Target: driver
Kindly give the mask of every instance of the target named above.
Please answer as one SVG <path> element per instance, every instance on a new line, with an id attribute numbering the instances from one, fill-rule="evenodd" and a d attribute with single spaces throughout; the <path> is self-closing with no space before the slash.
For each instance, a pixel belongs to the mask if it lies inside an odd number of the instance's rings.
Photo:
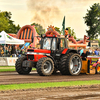
<path id="1" fill-rule="evenodd" d="M 50 51 L 50 39 L 48 39 L 50 38 L 46 39 L 44 43 L 44 47 L 42 48 L 46 49 L 49 49 Z"/>

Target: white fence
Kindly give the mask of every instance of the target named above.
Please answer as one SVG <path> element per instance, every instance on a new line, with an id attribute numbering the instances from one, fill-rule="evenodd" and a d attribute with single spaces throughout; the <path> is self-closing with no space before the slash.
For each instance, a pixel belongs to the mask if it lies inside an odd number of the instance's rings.
<path id="1" fill-rule="evenodd" d="M 0 66 L 15 66 L 15 63 L 18 58 L 19 57 L 0 57 Z"/>

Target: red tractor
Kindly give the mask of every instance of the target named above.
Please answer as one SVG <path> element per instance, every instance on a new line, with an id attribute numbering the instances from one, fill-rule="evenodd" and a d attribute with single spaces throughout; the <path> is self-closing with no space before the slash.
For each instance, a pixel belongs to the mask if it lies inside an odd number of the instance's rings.
<path id="1" fill-rule="evenodd" d="M 41 43 L 40 41 L 41 46 L 40 49 L 36 49 L 32 48 L 28 49 L 27 52 L 26 56 L 21 56 L 21 57 L 17 59 L 15 66 L 16 67 L 16 71 L 20 74 L 29 74 L 31 71 L 32 67 L 35 67 L 37 71 L 40 76 L 48 76 L 52 74 L 56 69 L 60 71 L 62 75 L 79 75 L 81 71 L 82 65 L 82 60 L 80 56 L 77 51 L 78 50 L 70 49 L 68 48 L 67 37 L 68 36 L 62 37 L 55 35 L 46 35 L 44 36 L 40 36 L 42 37 L 41 39 Z"/>

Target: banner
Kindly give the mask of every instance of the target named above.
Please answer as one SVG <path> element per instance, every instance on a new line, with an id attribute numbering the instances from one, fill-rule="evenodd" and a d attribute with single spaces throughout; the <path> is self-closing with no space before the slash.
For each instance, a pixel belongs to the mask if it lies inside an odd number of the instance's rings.
<path id="1" fill-rule="evenodd" d="M 8 66 L 15 66 L 16 60 L 19 58 L 17 57 L 7 57 L 7 62 Z"/>
<path id="2" fill-rule="evenodd" d="M 0 57 L 0 66 L 15 66 L 15 63 L 18 58 L 19 57 Z"/>

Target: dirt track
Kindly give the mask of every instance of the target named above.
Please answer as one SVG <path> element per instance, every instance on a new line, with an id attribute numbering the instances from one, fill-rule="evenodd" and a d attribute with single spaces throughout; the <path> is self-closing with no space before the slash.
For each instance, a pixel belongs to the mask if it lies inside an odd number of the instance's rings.
<path id="1" fill-rule="evenodd" d="M 100 78 L 100 74 L 91 75 L 81 74 L 78 76 L 62 75 L 59 73 L 55 74 L 57 75 L 45 76 L 40 76 L 35 72 L 37 71 L 34 71 L 32 72 L 28 75 L 20 75 L 16 72 L 4 72 L 0 73 L 0 84 L 7 84 L 22 83 L 28 83 L 43 82 L 53 82 L 68 81 L 83 80 L 99 80 Z"/>
<path id="2" fill-rule="evenodd" d="M 100 85 L 95 85 L 93 86 L 88 86 L 72 87 L 65 87 L 59 88 L 61 87 L 55 88 L 38 89 L 19 90 L 7 91 L 0 91 L 0 100 L 79 100 L 77 99 L 82 100 L 100 100 Z M 5 84 L 22 83 L 27 83 L 44 82 L 52 82 L 63 81 L 67 81 L 84 80 L 100 80 L 100 74 L 93 75 L 89 75 L 81 74 L 78 76 L 72 76 L 64 75 L 64 76 L 59 73 L 55 74 L 57 75 L 47 76 L 40 76 L 34 71 L 32 72 L 28 75 L 20 75 L 16 72 L 4 72 L 0 73 L 0 84 Z"/>
<path id="3" fill-rule="evenodd" d="M 21 90 L 5 91 L 0 91 L 0 100 L 100 100 L 100 85 L 94 85 L 96 86 L 91 85 L 93 86 L 88 86 L 72 87 L 63 87 L 53 88 L 37 89 L 33 89 L 23 90 L 25 89 Z"/>

